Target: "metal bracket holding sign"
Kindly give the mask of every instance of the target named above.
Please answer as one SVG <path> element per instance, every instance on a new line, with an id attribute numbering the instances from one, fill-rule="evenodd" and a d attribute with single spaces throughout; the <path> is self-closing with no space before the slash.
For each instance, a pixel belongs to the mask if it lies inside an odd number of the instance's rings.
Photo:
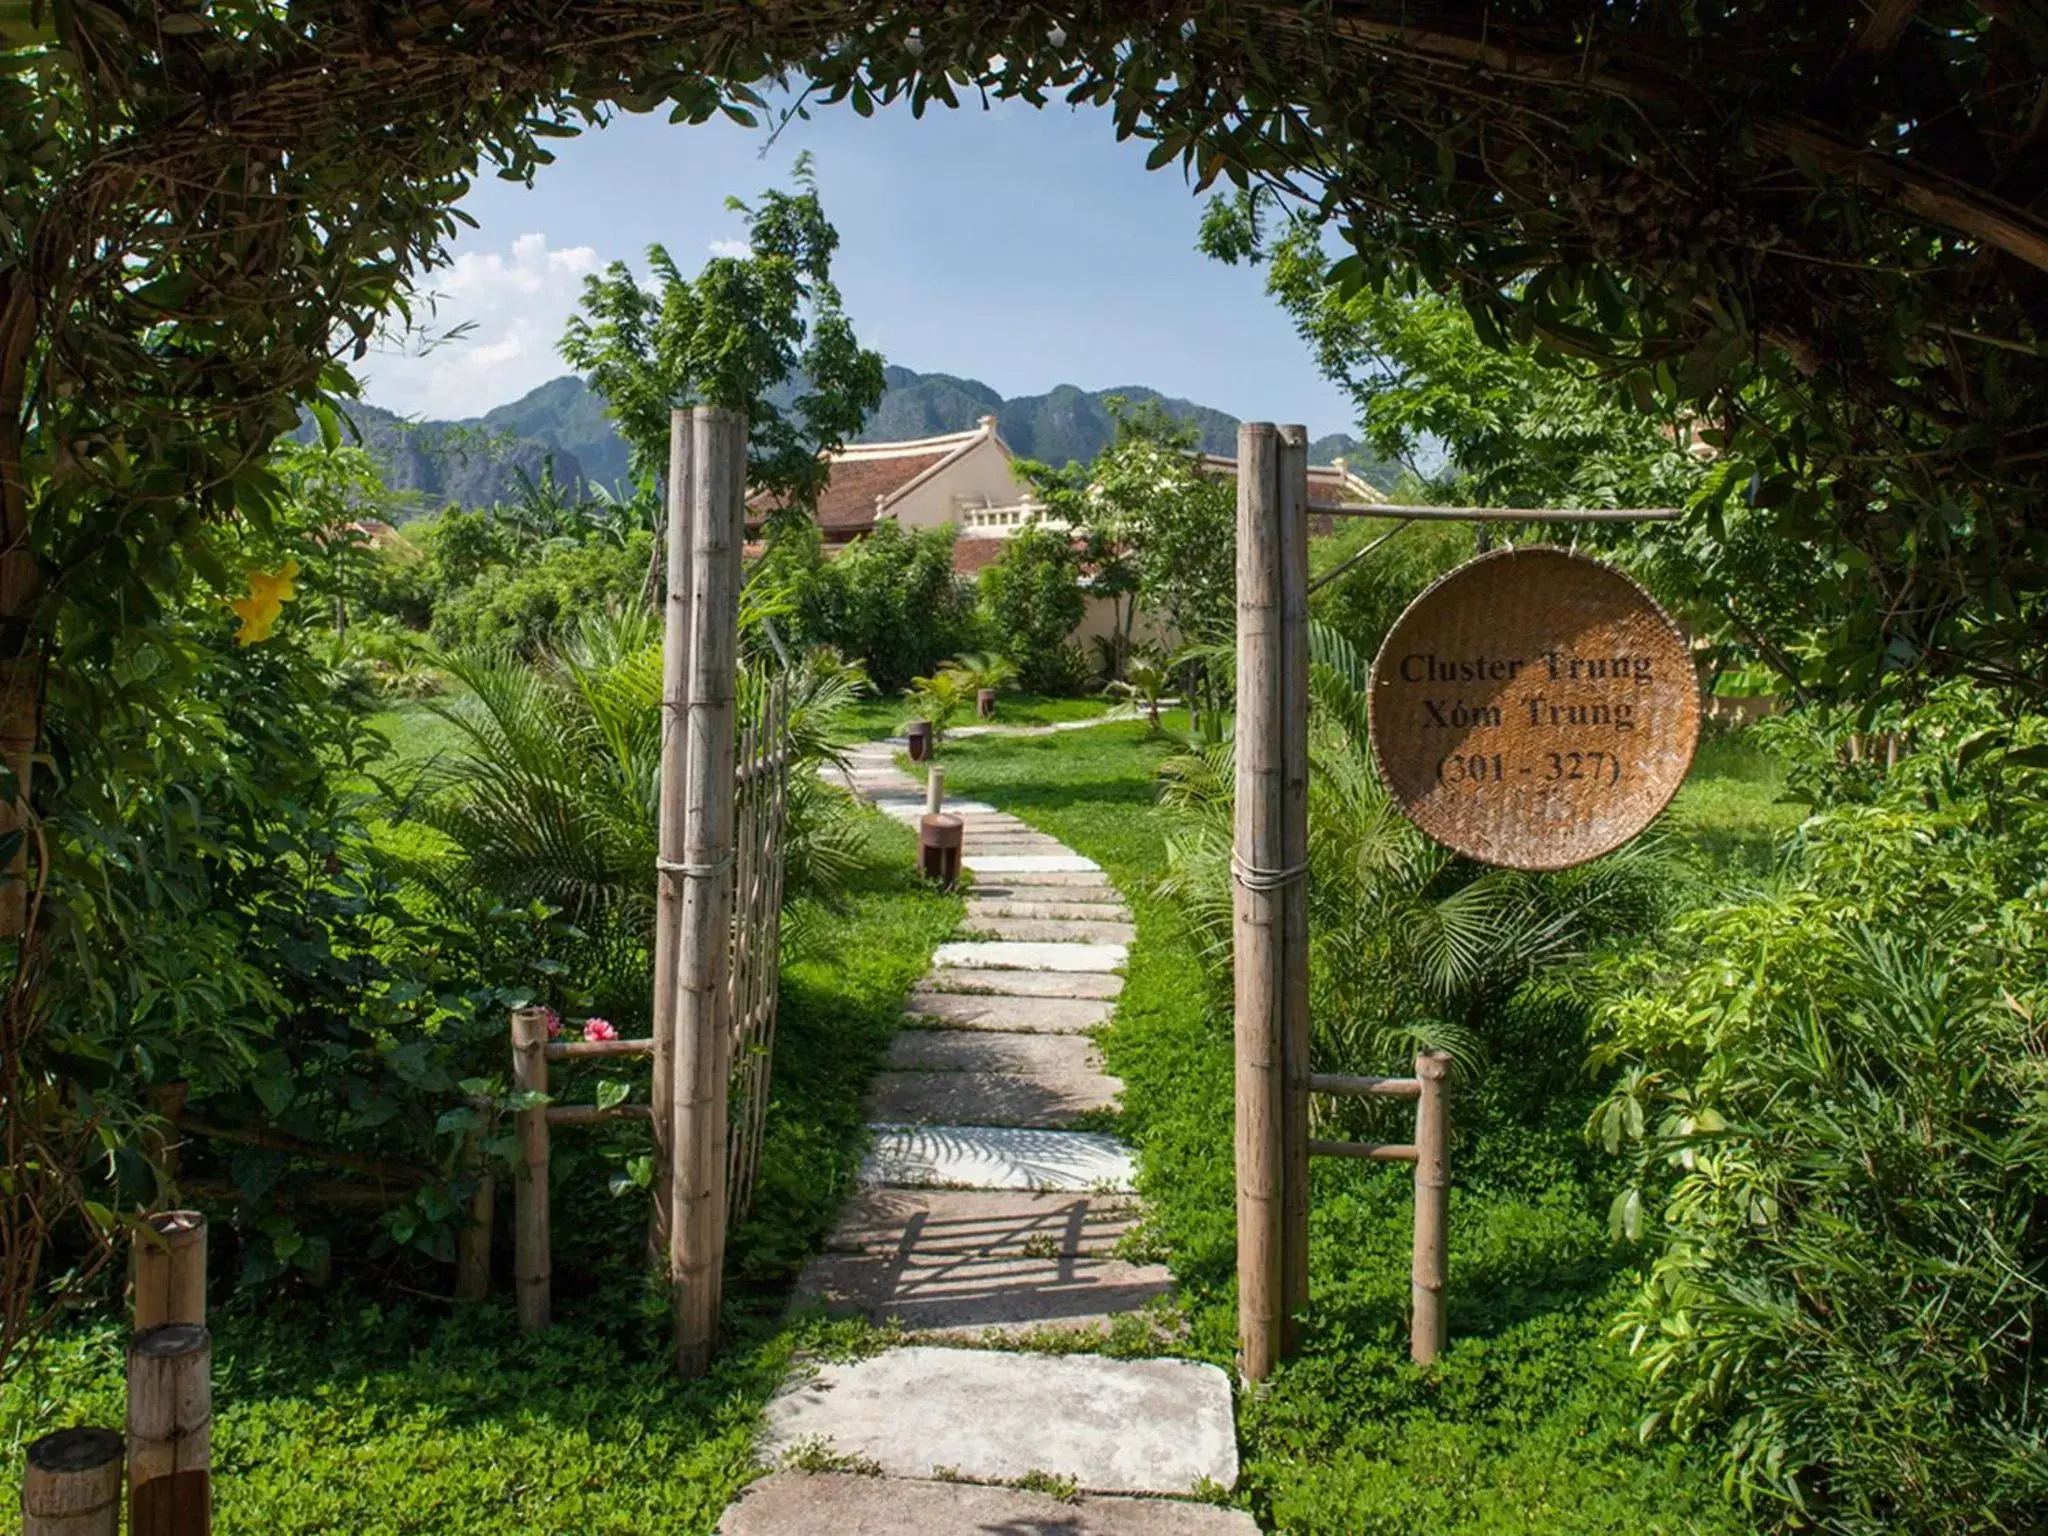
<path id="1" fill-rule="evenodd" d="M 1304 427 L 1243 423 L 1238 451 L 1236 792 L 1233 857 L 1239 1333 L 1243 1376 L 1260 1381 L 1292 1351 L 1308 1298 L 1308 1170 L 1311 1153 L 1418 1164 L 1411 1355 L 1426 1364 L 1444 1345 L 1448 1131 L 1442 1059 L 1418 1059 L 1414 1081 L 1311 1076 L 1307 928 L 1308 523 L 1313 514 L 1394 519 L 1398 525 L 1313 583 L 1331 582 L 1414 521 L 1566 524 L 1677 519 L 1680 509 L 1525 509 L 1310 504 Z M 1375 665 L 1371 710 L 1375 757 L 1398 803 L 1423 831 L 1472 858 L 1529 869 L 1558 869 L 1599 856 L 1633 837 L 1668 803 L 1688 769 L 1699 731 L 1699 691 L 1683 636 L 1641 588 L 1604 563 L 1544 547 L 1488 552 L 1437 582 L 1398 621 Z M 1418 1097 L 1416 1143 L 1395 1147 L 1310 1141 L 1309 1099 L 1313 1091 Z"/>

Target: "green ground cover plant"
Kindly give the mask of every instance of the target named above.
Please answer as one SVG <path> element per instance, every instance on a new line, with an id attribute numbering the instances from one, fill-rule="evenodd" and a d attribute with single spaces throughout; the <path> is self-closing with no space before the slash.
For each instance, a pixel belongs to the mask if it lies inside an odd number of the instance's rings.
<path id="1" fill-rule="evenodd" d="M 637 1144 L 632 1131 L 560 1133 L 557 1164 L 555 1326 L 536 1336 L 516 1332 L 507 1288 L 473 1308 L 397 1287 L 294 1285 L 264 1297 L 215 1297 L 215 1481 L 219 1529 L 285 1536 L 544 1533 L 706 1532 L 751 1472 L 748 1453 L 756 1416 L 799 1347 L 833 1349 L 841 1331 L 782 1314 L 790 1279 L 837 1214 L 865 1139 L 860 1095 L 934 946 L 957 922 L 960 904 L 913 879 L 911 835 L 869 814 L 864 855 L 839 905 L 805 910 L 785 962 L 774 1087 L 755 1214 L 734 1233 L 724 1324 L 729 1344 L 705 1380 L 679 1382 L 669 1359 L 666 1307 L 643 1280 L 644 1196 L 609 1194 L 608 1177 Z M 0 1392 L 0 1507 L 13 1508 L 23 1443 L 66 1422 L 121 1422 L 123 1332 L 113 1297 L 93 1320 L 63 1327 Z M 579 1102 L 589 1085 L 570 1077 L 560 1096 Z"/>
<path id="2" fill-rule="evenodd" d="M 1369 1533 L 1747 1532 L 1752 1523 L 1723 1493 L 1709 1449 L 1640 1442 L 1644 1384 L 1608 1326 L 1642 1272 L 1640 1258 L 1613 1241 L 1606 1216 L 1620 1178 L 1582 1132 L 1599 1092 L 1577 1069 L 1583 1015 L 1566 1000 L 1531 998 L 1498 1023 L 1490 1065 L 1454 1102 L 1451 1324 L 1454 1348 L 1434 1369 L 1406 1362 L 1405 1308 L 1412 1205 L 1406 1171 L 1326 1161 L 1315 1165 L 1312 1264 L 1317 1313 L 1300 1358 L 1240 1405 L 1244 1479 L 1238 1498 L 1267 1528 L 1300 1536 Z M 1157 773 L 1188 724 L 1176 711 L 1159 739 L 1138 721 L 1046 738 L 957 740 L 945 750 L 949 789 L 1006 808 L 1100 861 L 1130 898 L 1139 929 L 1107 1058 L 1125 1084 L 1123 1128 L 1140 1150 L 1143 1187 L 1188 1306 L 1188 1351 L 1227 1366 L 1235 1349 L 1231 1033 L 1228 995 L 1206 984 L 1196 934 L 1175 904 L 1156 895 L 1175 818 L 1158 804 Z M 1710 772 L 1684 791 L 1680 801 L 1742 798 Z"/>

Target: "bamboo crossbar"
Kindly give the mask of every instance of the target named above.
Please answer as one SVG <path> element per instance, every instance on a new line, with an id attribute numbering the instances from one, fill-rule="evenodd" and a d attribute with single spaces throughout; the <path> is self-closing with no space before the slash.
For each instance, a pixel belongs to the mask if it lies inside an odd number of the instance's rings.
<path id="1" fill-rule="evenodd" d="M 1311 1156 L 1332 1156 L 1383 1162 L 1417 1162 L 1419 1155 L 1417 1147 L 1413 1144 L 1394 1144 L 1317 1140 L 1312 1140 L 1307 1144 Z"/>
<path id="2" fill-rule="evenodd" d="M 652 1038 L 635 1039 L 555 1041 L 545 1045 L 544 1053 L 548 1060 L 560 1060 L 625 1056 L 654 1055 L 657 1042 Z"/>
<path id="3" fill-rule="evenodd" d="M 1540 509 L 1401 505 L 1389 504 L 1334 504 L 1314 503 L 1310 510 L 1319 515 L 1365 518 L 1383 518 L 1413 521 L 1588 523 L 1674 520 L 1683 516 L 1683 508 L 1586 508 Z"/>
<path id="4" fill-rule="evenodd" d="M 545 1108 L 545 1121 L 550 1126 L 583 1126 L 630 1118 L 652 1120 L 652 1107 L 644 1104 L 621 1104 L 608 1107 L 593 1105 L 556 1105 Z"/>
<path id="5" fill-rule="evenodd" d="M 1313 1074 L 1309 1079 L 1310 1092 L 1334 1096 L 1418 1098 L 1423 1090 L 1419 1079 L 1329 1074 Z"/>

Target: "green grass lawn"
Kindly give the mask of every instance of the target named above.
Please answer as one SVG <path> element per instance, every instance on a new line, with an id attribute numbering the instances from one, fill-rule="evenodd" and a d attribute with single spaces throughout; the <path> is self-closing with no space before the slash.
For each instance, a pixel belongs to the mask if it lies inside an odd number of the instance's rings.
<path id="1" fill-rule="evenodd" d="M 1117 703 L 1099 696 L 1052 696 L 1022 692 L 1005 692 L 998 695 L 996 715 L 991 723 L 1002 725 L 1039 725 L 1101 717 Z M 865 698 L 846 712 L 842 729 L 847 740 L 875 740 L 898 734 L 911 713 L 903 698 Z M 956 727 L 984 723 L 975 719 L 971 702 L 953 723 Z"/>
<path id="2" fill-rule="evenodd" d="M 1608 1238 L 1609 1175 L 1580 1133 L 1594 1093 L 1582 1074 L 1532 1068 L 1500 1059 L 1454 1105 L 1450 1320 L 1454 1346 L 1434 1368 L 1416 1369 L 1405 1358 L 1412 1203 L 1407 1169 L 1321 1159 L 1313 1170 L 1313 1317 L 1300 1357 L 1239 1403 L 1244 1476 L 1237 1499 L 1271 1531 L 1336 1536 L 1424 1533 L 1737 1533 L 1751 1526 L 1721 1494 L 1707 1454 L 1637 1439 L 1640 1410 L 1634 1368 L 1606 1328 L 1637 1261 Z M 1150 893 L 1163 867 L 1167 817 L 1155 806 L 1154 771 L 1173 746 L 1134 723 L 1047 738 L 960 740 L 942 748 L 950 788 L 1013 812 L 1101 862 L 1130 898 L 1139 926 L 1117 1022 L 1106 1041 L 1110 1068 L 1125 1080 L 1123 1127 L 1140 1151 L 1143 1187 L 1189 1308 L 1189 1352 L 1228 1367 L 1234 1354 L 1233 1066 L 1229 998 L 1208 986 L 1180 914 Z M 1758 765 L 1731 751 L 1708 757 L 1680 812 L 1678 836 L 1704 825 L 1743 858 L 1788 821 Z"/>
<path id="3" fill-rule="evenodd" d="M 913 880 L 911 834 L 873 816 L 868 858 L 842 911 L 806 910 L 784 968 L 773 1096 L 754 1216 L 734 1233 L 723 1323 L 728 1344 L 709 1378 L 684 1385 L 668 1363 L 665 1303 L 648 1293 L 640 1263 L 647 1198 L 608 1194 L 604 1135 L 632 1138 L 636 1132 L 557 1131 L 555 1326 L 527 1337 L 513 1327 L 508 1251 L 500 1251 L 497 1295 L 474 1308 L 403 1290 L 365 1269 L 325 1290 L 216 1301 L 214 1393 L 217 1530 L 283 1536 L 550 1533 L 704 1533 L 752 1471 L 748 1455 L 759 1410 L 799 1346 L 831 1345 L 834 1328 L 783 1319 L 793 1272 L 818 1245 L 848 1190 L 864 1139 L 861 1094 L 900 1018 L 903 998 L 959 915 L 959 903 Z M 22 1444 L 66 1423 L 122 1423 L 123 1330 L 113 1302 L 61 1331 L 0 1392 L 0 1508 L 15 1509 Z M 233 1225 L 215 1212 L 215 1276 L 233 1273 Z M 500 1212 L 499 1237 L 510 1244 L 510 1215 Z"/>

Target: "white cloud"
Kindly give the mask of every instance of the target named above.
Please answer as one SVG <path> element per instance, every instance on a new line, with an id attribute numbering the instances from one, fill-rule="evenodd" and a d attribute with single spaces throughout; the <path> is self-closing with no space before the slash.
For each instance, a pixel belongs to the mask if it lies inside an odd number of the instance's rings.
<path id="1" fill-rule="evenodd" d="M 752 252 L 750 244 L 746 240 L 728 239 L 711 241 L 707 248 L 712 257 L 741 258 L 749 256 Z"/>
<path id="2" fill-rule="evenodd" d="M 434 306 L 416 305 L 426 335 L 394 336 L 359 367 L 368 401 L 400 413 L 438 418 L 473 416 L 510 401 L 569 370 L 555 349 L 565 322 L 577 305 L 584 277 L 598 271 L 602 263 L 595 247 L 584 245 L 550 250 L 546 234 L 518 235 L 507 251 L 466 251 L 429 281 Z M 432 343 L 466 322 L 470 328 L 456 339 Z"/>

